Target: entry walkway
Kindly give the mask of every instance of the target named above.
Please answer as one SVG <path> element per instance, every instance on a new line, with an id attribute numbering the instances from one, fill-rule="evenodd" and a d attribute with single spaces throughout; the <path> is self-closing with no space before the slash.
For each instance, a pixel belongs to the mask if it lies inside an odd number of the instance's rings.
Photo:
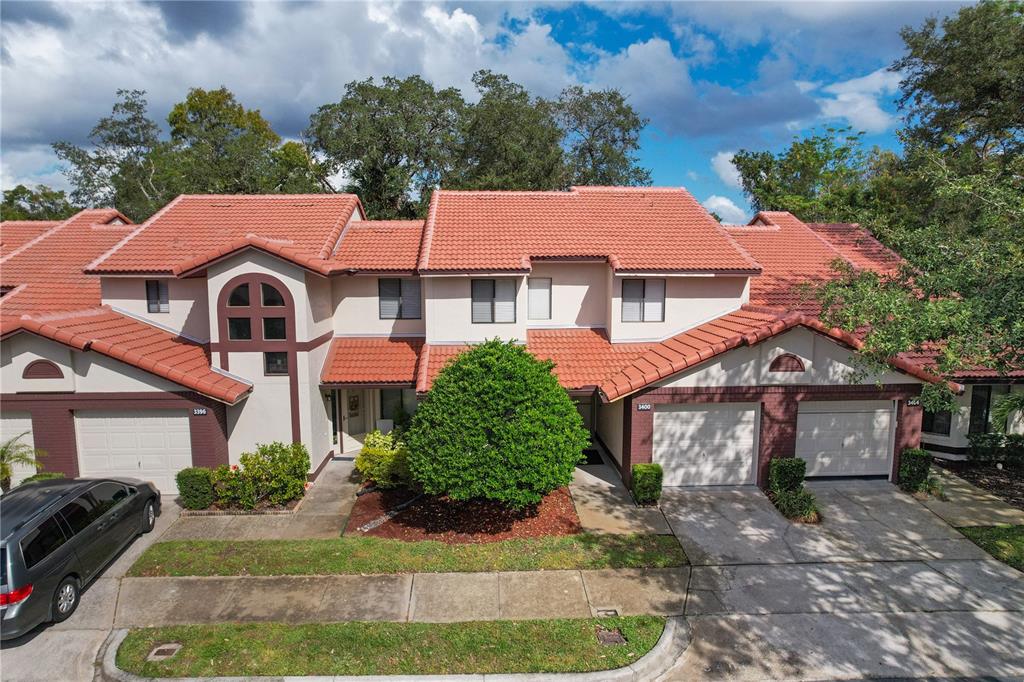
<path id="1" fill-rule="evenodd" d="M 1001 499 L 973 485 L 949 471 L 933 466 L 933 473 L 941 483 L 945 499 L 930 498 L 922 503 L 930 510 L 951 525 L 958 527 L 977 526 L 987 526 L 1003 524 L 1024 525 L 1024 511 L 1011 506 Z"/>
<path id="2" fill-rule="evenodd" d="M 200 623 L 268 621 L 283 622 L 395 621 L 444 622 L 592 617 L 613 613 L 621 615 L 682 615 L 690 567 L 669 569 L 641 569 L 483 573 L 428 573 L 397 575 L 341 575 L 337 576 L 126 578 L 121 581 L 114 623 L 115 627 L 142 627 Z"/>
<path id="3" fill-rule="evenodd" d="M 306 495 L 297 511 L 290 514 L 254 515 L 181 516 L 161 537 L 161 541 L 205 539 L 219 540 L 308 539 L 339 537 L 356 498 L 355 492 L 359 484 L 352 479 L 353 461 L 335 460 L 327 463 Z"/>
<path id="4" fill-rule="evenodd" d="M 576 468 L 570 490 L 583 530 L 589 532 L 619 534 L 673 534 L 661 510 L 657 506 L 645 507 L 637 506 L 617 473 L 610 465 L 583 465 Z"/>

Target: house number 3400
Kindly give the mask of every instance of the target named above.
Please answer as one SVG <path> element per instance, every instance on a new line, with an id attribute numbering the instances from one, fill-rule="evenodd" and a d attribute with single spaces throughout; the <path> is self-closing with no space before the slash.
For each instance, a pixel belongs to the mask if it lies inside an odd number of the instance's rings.
<path id="1" fill-rule="evenodd" d="M 207 414 L 207 408 L 203 407 L 196 407 L 198 408 L 193 408 L 193 414 L 198 416 L 202 416 Z"/>

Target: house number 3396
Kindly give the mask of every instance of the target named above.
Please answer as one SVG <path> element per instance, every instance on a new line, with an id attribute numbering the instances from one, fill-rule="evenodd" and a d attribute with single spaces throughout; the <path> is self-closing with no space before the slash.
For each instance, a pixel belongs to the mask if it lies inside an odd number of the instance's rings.
<path id="1" fill-rule="evenodd" d="M 196 407 L 198 408 L 193 408 L 193 415 L 202 416 L 207 414 L 207 408 L 203 407 Z"/>

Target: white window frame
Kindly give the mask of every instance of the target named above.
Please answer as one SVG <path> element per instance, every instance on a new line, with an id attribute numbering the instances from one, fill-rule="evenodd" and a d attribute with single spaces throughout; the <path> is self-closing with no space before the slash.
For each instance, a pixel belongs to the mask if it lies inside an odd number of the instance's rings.
<path id="1" fill-rule="evenodd" d="M 378 277 L 378 307 L 379 319 L 384 320 L 411 319 L 422 319 L 422 290 L 420 280 L 415 278 Z M 385 316 L 383 308 L 384 298 L 381 291 L 384 281 L 395 281 L 399 282 L 398 305 L 397 314 L 393 316 Z M 415 316 L 407 309 L 415 297 Z M 411 291 L 407 293 L 406 289 L 415 287 L 415 293 Z"/>
<path id="2" fill-rule="evenodd" d="M 552 318 L 552 291 L 553 285 L 552 278 L 548 277 L 529 277 L 527 282 L 528 290 L 528 320 L 535 321 L 550 321 Z M 546 283 L 546 315 L 542 315 L 540 311 L 534 311 L 534 291 L 543 291 L 542 283 Z"/>
<path id="3" fill-rule="evenodd" d="M 470 284 L 471 292 L 471 324 L 513 324 L 517 321 L 516 281 L 511 278 L 473 278 Z M 498 304 L 507 302 L 499 299 L 499 286 L 511 286 L 511 319 L 498 320 Z M 476 320 L 473 311 L 474 304 L 489 304 L 489 320 Z M 475 291 L 477 283 L 491 283 L 491 294 L 489 298 L 475 298 Z"/>
<path id="4" fill-rule="evenodd" d="M 667 293 L 667 280 L 659 278 L 624 278 L 622 282 L 621 295 L 620 318 L 623 323 L 656 323 L 665 321 L 665 312 Z M 641 286 L 641 294 L 639 299 L 630 297 L 629 302 L 639 302 L 639 319 L 627 319 L 627 299 L 625 291 L 627 283 L 638 282 Z M 659 282 L 661 287 L 660 298 L 654 298 L 653 293 L 649 291 L 649 283 Z M 660 315 L 656 318 L 648 311 L 649 304 L 660 303 Z"/>
<path id="5" fill-rule="evenodd" d="M 169 297 L 168 284 L 167 280 L 160 279 L 156 280 L 145 280 L 145 285 L 147 305 L 147 311 L 150 313 L 169 313 Z M 151 290 L 155 288 L 156 292 Z"/>

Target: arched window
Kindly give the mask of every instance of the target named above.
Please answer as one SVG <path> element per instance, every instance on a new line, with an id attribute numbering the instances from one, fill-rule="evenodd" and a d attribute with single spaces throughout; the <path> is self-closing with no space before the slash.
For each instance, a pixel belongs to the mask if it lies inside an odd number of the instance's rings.
<path id="1" fill-rule="evenodd" d="M 239 285 L 232 290 L 229 296 L 227 305 L 231 307 L 246 307 L 250 305 L 249 284 L 245 283 Z"/>
<path id="2" fill-rule="evenodd" d="M 278 280 L 268 275 L 254 273 L 234 278 L 226 284 L 219 298 L 219 308 L 221 339 L 226 341 L 231 350 L 263 352 L 265 375 L 289 375 L 294 360 L 290 354 L 295 339 L 294 324 L 294 302 L 286 287 Z"/>
<path id="3" fill-rule="evenodd" d="M 776 357 L 769 366 L 769 371 L 774 372 L 803 372 L 805 369 L 803 362 L 799 357 L 789 353 L 785 353 Z"/>
<path id="4" fill-rule="evenodd" d="M 62 379 L 64 376 L 59 366 L 52 362 L 47 360 L 40 359 L 31 362 L 24 368 L 22 378 L 27 379 Z"/>
<path id="5" fill-rule="evenodd" d="M 285 302 L 284 298 L 278 289 L 271 285 L 266 283 L 261 283 L 261 289 L 262 305 L 265 307 L 285 307 Z"/>

